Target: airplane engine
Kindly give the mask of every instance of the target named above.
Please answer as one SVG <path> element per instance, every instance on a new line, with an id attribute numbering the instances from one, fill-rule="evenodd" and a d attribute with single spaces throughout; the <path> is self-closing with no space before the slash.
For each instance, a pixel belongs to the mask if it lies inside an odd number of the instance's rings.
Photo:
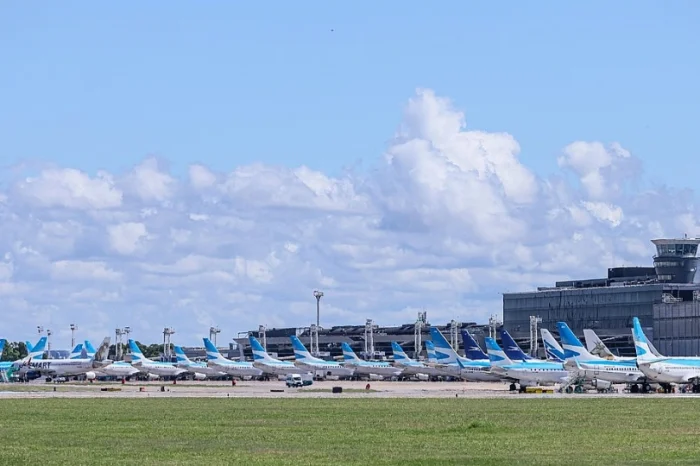
<path id="1" fill-rule="evenodd" d="M 161 377 L 159 375 L 151 373 L 148 373 L 147 376 L 148 379 L 151 380 L 157 380 Z"/>
<path id="2" fill-rule="evenodd" d="M 369 376 L 369 380 L 373 380 L 378 381 L 384 380 L 384 376 L 375 374 L 370 374 Z"/>
<path id="3" fill-rule="evenodd" d="M 421 381 L 429 381 L 429 376 L 425 374 L 420 373 L 416 375 L 417 379 Z"/>
<path id="4" fill-rule="evenodd" d="M 199 373 L 195 373 L 194 375 L 194 379 L 197 380 L 205 380 L 207 375 Z"/>
<path id="5" fill-rule="evenodd" d="M 91 371 L 87 372 L 85 374 L 87 380 L 95 380 L 96 378 L 97 377 L 95 372 Z"/>
<path id="6" fill-rule="evenodd" d="M 599 379 L 596 378 L 591 381 L 591 384 L 595 390 L 608 390 L 613 387 L 611 382 Z"/>

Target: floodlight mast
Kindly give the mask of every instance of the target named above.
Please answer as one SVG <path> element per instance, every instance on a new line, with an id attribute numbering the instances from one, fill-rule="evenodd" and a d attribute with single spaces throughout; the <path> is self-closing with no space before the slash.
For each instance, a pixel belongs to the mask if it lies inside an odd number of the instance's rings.
<path id="1" fill-rule="evenodd" d="M 73 323 L 70 324 L 71 336 L 71 349 L 75 347 L 75 331 L 77 328 L 77 326 Z"/>
<path id="2" fill-rule="evenodd" d="M 317 313 L 316 324 L 311 326 L 310 330 L 311 350 L 312 355 L 317 356 L 320 354 L 319 336 L 320 324 L 320 301 L 324 294 L 323 292 L 318 290 L 314 290 L 313 294 L 316 299 L 316 307 Z"/>

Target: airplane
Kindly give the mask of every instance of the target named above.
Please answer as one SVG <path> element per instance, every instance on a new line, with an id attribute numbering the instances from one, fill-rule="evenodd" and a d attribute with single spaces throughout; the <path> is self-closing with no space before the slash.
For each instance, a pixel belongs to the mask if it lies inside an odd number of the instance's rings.
<path id="1" fill-rule="evenodd" d="M 360 359 L 355 353 L 347 342 L 342 342 L 343 355 L 346 367 L 353 367 L 355 376 L 365 375 L 371 378 L 372 376 L 389 377 L 398 377 L 404 371 L 401 369 L 393 366 L 387 362 L 381 361 L 369 361 Z"/>
<path id="2" fill-rule="evenodd" d="M 465 380 L 472 381 L 500 381 L 499 377 L 491 373 L 491 366 L 488 360 L 472 360 L 459 356 L 442 334 L 436 327 L 430 327 L 430 332 L 433 343 L 435 347 L 438 363 L 435 367 L 447 375 L 454 377 L 459 377 Z"/>
<path id="3" fill-rule="evenodd" d="M 127 362 L 123 361 L 113 361 L 111 362 L 104 360 L 105 365 L 104 365 L 94 370 L 96 377 L 105 376 L 117 377 L 124 379 L 128 379 L 132 376 L 139 373 L 140 371 Z M 86 357 L 94 357 L 97 353 L 97 351 L 87 339 L 84 343 L 83 349 Z"/>
<path id="4" fill-rule="evenodd" d="M 260 377 L 263 373 L 261 369 L 254 367 L 252 363 L 244 361 L 233 361 L 226 358 L 221 354 L 209 338 L 204 337 L 203 340 L 207 355 L 207 365 L 232 376 L 241 378 L 250 377 Z"/>
<path id="5" fill-rule="evenodd" d="M 346 367 L 335 361 L 329 361 L 312 356 L 303 343 L 294 335 L 290 335 L 290 337 L 294 351 L 296 366 L 316 374 L 320 371 L 325 379 L 326 376 L 351 377 L 354 373 L 354 368 Z"/>
<path id="6" fill-rule="evenodd" d="M 36 345 L 32 346 L 31 344 L 27 345 L 28 353 L 25 357 L 15 361 L 0 361 L 0 371 L 5 372 L 8 377 L 10 377 L 16 374 L 21 377 L 28 377 L 30 372 L 37 373 L 27 366 L 20 366 L 24 363 L 33 359 L 38 360 L 42 359 L 47 343 L 47 337 L 44 336 L 40 338 Z"/>
<path id="7" fill-rule="evenodd" d="M 540 329 L 547 359 L 552 361 L 559 362 L 564 362 L 565 358 L 564 350 L 559 344 L 551 333 L 546 329 Z"/>
<path id="8" fill-rule="evenodd" d="M 443 375 L 443 373 L 435 368 L 427 365 L 421 361 L 418 361 L 409 357 L 398 342 L 392 341 L 391 343 L 395 367 L 400 367 L 403 371 L 402 375 L 414 375 L 420 377 L 421 375 L 431 377 Z"/>
<path id="9" fill-rule="evenodd" d="M 274 375 L 302 374 L 304 371 L 296 366 L 291 362 L 287 361 L 283 361 L 272 357 L 268 354 L 257 339 L 253 336 L 249 334 L 249 339 L 253 354 L 253 366 L 263 370 L 263 372 Z"/>
<path id="10" fill-rule="evenodd" d="M 670 383 L 682 384 L 687 385 L 692 384 L 692 393 L 700 393 L 700 357 L 673 357 L 657 356 L 652 352 L 650 344 L 642 329 L 638 317 L 633 317 L 633 336 L 637 358 L 636 360 L 639 370 L 652 381 L 669 384 Z"/>
<path id="11" fill-rule="evenodd" d="M 196 362 L 189 359 L 182 348 L 176 344 L 174 347 L 176 358 L 176 365 L 181 368 L 185 369 L 189 372 L 191 372 L 196 380 L 203 380 L 209 377 L 222 377 L 226 375 L 225 373 L 208 366 L 208 364 L 203 362 Z"/>
<path id="12" fill-rule="evenodd" d="M 522 351 L 522 350 L 519 346 L 507 331 L 503 328 L 501 328 L 500 331 L 501 340 L 503 345 L 503 348 L 506 354 L 511 360 L 516 361 L 525 361 L 536 360 Z"/>
<path id="13" fill-rule="evenodd" d="M 50 359 L 44 359 L 32 361 L 30 357 L 27 361 L 20 362 L 16 362 L 13 367 L 18 370 L 26 367 L 38 372 L 42 375 L 46 375 L 49 382 L 53 377 L 84 375 L 89 379 L 94 379 L 96 376 L 94 369 L 101 367 L 100 361 L 95 360 L 95 354 L 90 357 L 75 359 L 66 358 Z M 101 350 L 109 346 L 110 338 L 106 337 L 99 348 Z"/>
<path id="14" fill-rule="evenodd" d="M 487 352 L 489 357 L 493 372 L 500 375 L 502 379 L 512 381 L 511 390 L 515 389 L 515 382 L 520 383 L 520 391 L 523 392 L 527 386 L 536 385 L 553 385 L 557 383 L 564 383 L 569 380 L 570 374 L 561 363 L 546 361 L 521 361 L 515 362 L 509 358 L 493 338 L 487 336 L 486 340 Z"/>
<path id="15" fill-rule="evenodd" d="M 461 331 L 465 354 L 466 359 L 477 360 L 488 360 L 487 354 L 481 349 L 476 341 L 467 330 L 463 329 Z"/>
<path id="16" fill-rule="evenodd" d="M 646 376 L 638 369 L 634 360 L 609 360 L 591 354 L 571 330 L 565 322 L 557 322 L 565 358 L 564 364 L 566 368 L 598 386 L 605 388 L 606 383 L 623 383 L 635 386 L 630 389 L 636 393 L 647 381 Z"/>
<path id="17" fill-rule="evenodd" d="M 128 344 L 131 351 L 132 361 L 131 365 L 143 372 L 161 377 L 169 376 L 176 377 L 188 371 L 177 366 L 170 362 L 166 362 L 154 361 L 144 356 L 141 350 L 133 339 L 129 339 Z"/>
<path id="18" fill-rule="evenodd" d="M 69 359 L 79 359 L 83 358 L 88 357 L 86 350 L 85 352 L 83 343 L 78 343 L 69 355 Z"/>

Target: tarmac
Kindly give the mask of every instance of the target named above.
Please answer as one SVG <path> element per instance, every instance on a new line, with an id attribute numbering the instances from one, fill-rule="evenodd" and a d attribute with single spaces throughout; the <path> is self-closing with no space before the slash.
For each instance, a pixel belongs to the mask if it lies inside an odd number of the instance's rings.
<path id="1" fill-rule="evenodd" d="M 616 393 L 597 393 L 593 392 L 578 394 L 546 393 L 525 393 L 509 392 L 509 384 L 494 382 L 403 382 L 373 381 L 369 383 L 352 381 L 320 381 L 304 388 L 289 388 L 281 381 L 258 382 L 237 382 L 235 386 L 230 382 L 201 381 L 157 382 L 128 382 L 124 384 L 112 382 L 50 383 L 36 381 L 28 383 L 16 383 L 0 384 L 0 399 L 17 398 L 146 398 L 275 398 L 469 398 L 473 399 L 504 398 L 590 398 L 613 397 L 700 397 L 692 394 L 634 394 L 623 392 L 621 385 Z M 342 387 L 342 393 L 332 393 L 332 387 Z"/>

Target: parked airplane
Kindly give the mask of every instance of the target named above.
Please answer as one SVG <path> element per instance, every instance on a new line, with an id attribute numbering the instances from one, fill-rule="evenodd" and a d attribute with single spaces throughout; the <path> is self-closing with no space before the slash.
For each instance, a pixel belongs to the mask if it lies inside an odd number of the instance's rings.
<path id="1" fill-rule="evenodd" d="M 467 330 L 463 329 L 462 328 L 461 332 L 464 348 L 466 358 L 472 360 L 488 360 L 488 355 L 484 353 L 476 341 Z"/>
<path id="2" fill-rule="evenodd" d="M 218 350 L 209 338 L 204 337 L 203 340 L 207 355 L 207 363 L 209 367 L 212 367 L 234 377 L 244 378 L 251 377 L 258 377 L 264 373 L 261 369 L 254 367 L 252 363 L 244 361 L 235 361 L 225 358 Z"/>
<path id="3" fill-rule="evenodd" d="M 96 375 L 94 369 L 101 367 L 100 362 L 95 360 L 95 354 L 92 357 L 75 359 L 66 358 L 52 359 L 44 359 L 32 361 L 31 358 L 25 362 L 15 363 L 15 368 L 19 369 L 26 367 L 38 372 L 42 375 L 46 375 L 48 380 L 54 377 L 84 375 L 89 379 L 94 379 Z M 110 340 L 108 336 L 102 343 L 101 348 L 108 347 Z"/>
<path id="4" fill-rule="evenodd" d="M 29 372 L 33 372 L 32 367 L 21 365 L 31 360 L 38 360 L 42 359 L 46 347 L 47 337 L 41 337 L 35 346 L 30 345 L 29 343 L 27 356 L 16 361 L 0 361 L 0 371 L 6 372 L 6 375 L 10 376 L 15 374 L 21 377 L 27 376 Z"/>
<path id="5" fill-rule="evenodd" d="M 123 379 L 128 379 L 132 376 L 139 373 L 140 371 L 127 362 L 123 361 L 114 361 L 112 362 L 104 361 L 105 364 L 93 371 L 96 377 L 106 376 L 122 378 Z M 97 351 L 87 339 L 82 347 L 86 358 L 95 357 Z M 99 355 L 96 359 L 100 359 Z"/>
<path id="6" fill-rule="evenodd" d="M 591 354 L 570 329 L 565 322 L 558 322 L 557 325 L 564 350 L 565 358 L 565 367 L 604 389 L 607 383 L 623 383 L 633 385 L 632 391 L 636 392 L 642 389 L 647 382 L 646 376 L 638 369 L 634 360 L 623 360 L 619 361 L 605 359 Z"/>
<path id="7" fill-rule="evenodd" d="M 692 384 L 692 390 L 694 394 L 700 392 L 700 357 L 673 357 L 655 356 L 652 351 L 649 342 L 642 329 L 638 317 L 633 317 L 633 336 L 637 358 L 637 364 L 640 370 L 651 380 L 661 383 Z"/>
<path id="8" fill-rule="evenodd" d="M 485 360 L 472 360 L 459 356 L 442 334 L 436 327 L 430 327 L 430 332 L 433 344 L 435 345 L 436 354 L 438 362 L 436 367 L 444 373 L 453 377 L 460 377 L 465 380 L 474 381 L 498 381 L 501 379 L 490 372 L 491 367 L 489 361 Z"/>
<path id="9" fill-rule="evenodd" d="M 369 377 L 373 376 L 390 377 L 398 377 L 403 371 L 399 368 L 393 366 L 387 362 L 381 361 L 369 361 L 360 359 L 346 342 L 342 342 L 342 347 L 345 364 L 346 367 L 353 367 L 355 376 L 365 375 Z"/>
<path id="10" fill-rule="evenodd" d="M 522 350 L 519 346 L 507 331 L 503 328 L 501 328 L 500 331 L 501 340 L 503 345 L 503 348 L 506 354 L 511 360 L 516 361 L 526 361 L 533 360 L 533 358 L 522 351 Z"/>
<path id="11" fill-rule="evenodd" d="M 541 329 L 541 333 L 547 359 L 552 361 L 559 362 L 564 362 L 565 358 L 564 350 L 559 344 L 551 333 L 546 329 Z"/>
<path id="12" fill-rule="evenodd" d="M 203 380 L 209 377 L 224 377 L 226 374 L 214 368 L 208 366 L 207 363 L 201 362 L 196 362 L 189 359 L 182 348 L 176 345 L 174 347 L 177 362 L 176 365 L 181 368 L 193 373 L 195 380 Z"/>
<path id="13" fill-rule="evenodd" d="M 418 361 L 409 357 L 398 342 L 392 341 L 391 343 L 395 367 L 401 368 L 403 370 L 402 375 L 413 375 L 418 376 L 422 375 L 430 377 L 431 376 L 439 376 L 444 374 L 435 368 L 427 365 L 421 361 Z"/>
<path id="14" fill-rule="evenodd" d="M 176 377 L 188 371 L 174 365 L 173 363 L 169 362 L 154 361 L 145 357 L 136 343 L 133 339 L 129 339 L 128 344 L 131 351 L 132 365 L 133 366 L 143 372 L 161 377 Z"/>
<path id="15" fill-rule="evenodd" d="M 270 356 L 255 337 L 249 334 L 249 339 L 253 354 L 253 366 L 262 370 L 263 372 L 274 375 L 279 375 L 300 374 L 306 371 L 295 366 L 292 362 L 279 360 Z"/>
<path id="16" fill-rule="evenodd" d="M 320 373 L 324 378 L 328 376 L 349 377 L 354 374 L 354 369 L 350 367 L 346 367 L 335 361 L 330 361 L 312 356 L 311 354 L 297 336 L 291 335 L 290 337 L 294 351 L 295 361 L 295 365 L 316 375 Z"/>
<path id="17" fill-rule="evenodd" d="M 521 392 L 528 386 L 535 385 L 552 385 L 558 383 L 566 383 L 569 379 L 570 374 L 561 363 L 546 361 L 523 361 L 515 362 L 510 359 L 493 338 L 486 337 L 487 354 L 488 353 L 493 372 L 500 375 L 503 379 L 519 383 Z M 511 389 L 516 388 L 512 384 Z"/>

